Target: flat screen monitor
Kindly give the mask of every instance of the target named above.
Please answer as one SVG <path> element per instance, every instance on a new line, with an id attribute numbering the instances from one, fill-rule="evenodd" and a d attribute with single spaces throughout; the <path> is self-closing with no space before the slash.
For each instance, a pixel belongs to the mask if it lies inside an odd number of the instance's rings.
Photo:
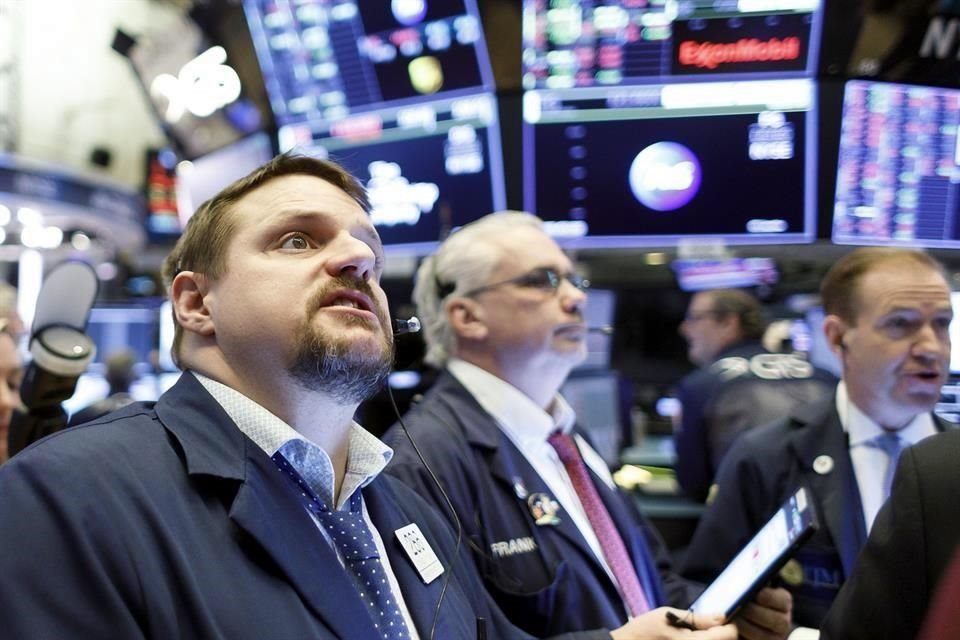
<path id="1" fill-rule="evenodd" d="M 365 184 L 372 206 L 371 217 L 388 251 L 428 252 L 452 230 L 486 214 L 507 208 L 496 102 L 491 95 L 479 94 L 421 105 L 385 110 L 353 117 L 327 125 L 288 125 L 280 130 L 280 150 L 295 148 L 309 154 L 336 160 Z"/>
<path id="2" fill-rule="evenodd" d="M 774 259 L 767 257 L 754 257 L 750 258 L 702 259 L 679 259 L 670 264 L 676 276 L 679 288 L 686 292 L 693 292 L 721 288 L 740 288 L 775 284 L 779 278 L 779 273 Z"/>
<path id="3" fill-rule="evenodd" d="M 616 292 L 611 290 L 589 289 L 586 302 L 583 308 L 584 322 L 592 329 L 587 335 L 587 358 L 576 367 L 576 371 L 606 371 L 610 367 L 614 320 L 616 307 Z"/>
<path id="4" fill-rule="evenodd" d="M 145 156 L 146 166 L 144 190 L 146 197 L 146 209 L 145 226 L 148 238 L 152 243 L 163 244 L 171 244 L 175 242 L 182 230 L 178 214 L 176 168 L 179 159 L 174 151 L 168 148 L 147 150 Z"/>
<path id="5" fill-rule="evenodd" d="M 156 356 L 158 325 L 158 312 L 156 307 L 129 305 L 98 305 L 91 310 L 87 326 L 87 333 L 97 348 L 95 363 L 104 363 L 111 354 L 123 350 L 129 350 L 134 354 L 138 363 L 150 364 Z"/>
<path id="6" fill-rule="evenodd" d="M 274 155 L 271 137 L 266 133 L 261 132 L 243 139 L 191 161 L 180 161 L 176 167 L 176 203 L 178 215 L 178 229 L 182 229 L 199 206 L 232 182 L 250 173 L 271 159 Z"/>
<path id="7" fill-rule="evenodd" d="M 832 238 L 837 244 L 889 244 L 949 248 L 960 247 L 960 144 L 960 90 L 855 80 L 847 82 L 844 93 Z"/>
<path id="8" fill-rule="evenodd" d="M 573 247 L 638 246 L 670 246 L 686 239 L 710 239 L 732 244 L 774 244 L 811 242 L 815 233 L 816 183 L 816 103 L 814 82 L 803 79 L 659 85 L 529 92 L 524 96 L 524 207 L 547 221 L 547 229 L 560 243 Z"/>
<path id="9" fill-rule="evenodd" d="M 391 106 L 419 104 L 437 99 L 475 93 L 482 89 L 492 91 L 494 87 L 479 14 L 475 0 L 392 1 L 388 0 L 244 0 L 243 5 L 277 124 L 334 122 L 355 114 Z"/>
<path id="10" fill-rule="evenodd" d="M 615 86 L 670 78 L 687 80 L 702 77 L 811 75 L 816 66 L 816 43 L 819 39 L 821 0 L 692 0 L 681 2 L 662 0 L 628 0 L 597 2 L 590 0 L 524 0 L 524 88 L 529 89 L 551 89 L 598 86 Z"/>
<path id="11" fill-rule="evenodd" d="M 570 376 L 564 384 L 561 392 L 577 414 L 577 422 L 587 431 L 596 450 L 610 467 L 619 464 L 619 453 L 624 441 L 624 388 L 618 373 L 613 371 L 591 373 L 579 373 Z"/>

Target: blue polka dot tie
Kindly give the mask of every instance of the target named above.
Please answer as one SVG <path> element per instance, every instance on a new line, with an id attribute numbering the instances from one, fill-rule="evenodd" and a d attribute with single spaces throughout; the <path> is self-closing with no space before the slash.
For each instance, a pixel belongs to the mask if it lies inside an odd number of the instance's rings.
<path id="1" fill-rule="evenodd" d="M 355 491 L 349 501 L 349 511 L 331 511 L 290 464 L 278 451 L 272 458 L 280 469 L 299 485 L 305 504 L 317 518 L 343 559 L 349 574 L 359 594 L 369 611 L 375 626 L 384 640 L 409 640 L 409 633 L 385 572 L 372 534 L 363 516 L 360 490 Z"/>

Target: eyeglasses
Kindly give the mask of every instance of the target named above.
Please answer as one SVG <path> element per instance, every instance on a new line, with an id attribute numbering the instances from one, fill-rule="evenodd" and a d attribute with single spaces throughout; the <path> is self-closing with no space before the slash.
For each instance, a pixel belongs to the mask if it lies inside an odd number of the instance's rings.
<path id="1" fill-rule="evenodd" d="M 565 280 L 579 290 L 586 290 L 590 285 L 590 281 L 573 272 L 562 273 L 553 268 L 538 268 L 516 277 L 476 288 L 460 294 L 465 297 L 470 297 L 506 285 L 514 285 L 520 287 L 556 292 L 561 284 Z M 441 298 L 449 294 L 452 290 L 441 296 Z"/>
<path id="2" fill-rule="evenodd" d="M 711 315 L 717 315 L 723 313 L 716 309 L 708 309 L 695 312 L 687 312 L 684 316 L 684 322 L 691 323 L 699 322 L 701 320 Z"/>

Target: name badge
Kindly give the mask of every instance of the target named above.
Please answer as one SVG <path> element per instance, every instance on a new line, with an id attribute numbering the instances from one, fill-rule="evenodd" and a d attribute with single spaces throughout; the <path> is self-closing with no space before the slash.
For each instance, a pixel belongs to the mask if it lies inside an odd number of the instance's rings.
<path id="1" fill-rule="evenodd" d="M 429 584 L 444 572 L 444 568 L 433 550 L 423 536 L 417 524 L 412 523 L 395 531 L 397 538 L 425 584 Z"/>

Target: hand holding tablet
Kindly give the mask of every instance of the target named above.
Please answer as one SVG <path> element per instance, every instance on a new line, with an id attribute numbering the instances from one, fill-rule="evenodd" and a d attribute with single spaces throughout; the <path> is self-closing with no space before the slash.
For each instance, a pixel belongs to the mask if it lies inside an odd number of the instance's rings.
<path id="1" fill-rule="evenodd" d="M 763 588 L 817 528 L 815 516 L 806 490 L 802 488 L 787 499 L 785 503 L 690 607 L 689 615 L 721 614 L 727 622 L 744 606 L 751 602 Z M 675 626 L 687 628 L 692 615 L 679 616 L 668 616 L 668 621 Z M 764 592 L 770 602 L 761 602 L 756 606 L 777 608 L 777 591 Z"/>

